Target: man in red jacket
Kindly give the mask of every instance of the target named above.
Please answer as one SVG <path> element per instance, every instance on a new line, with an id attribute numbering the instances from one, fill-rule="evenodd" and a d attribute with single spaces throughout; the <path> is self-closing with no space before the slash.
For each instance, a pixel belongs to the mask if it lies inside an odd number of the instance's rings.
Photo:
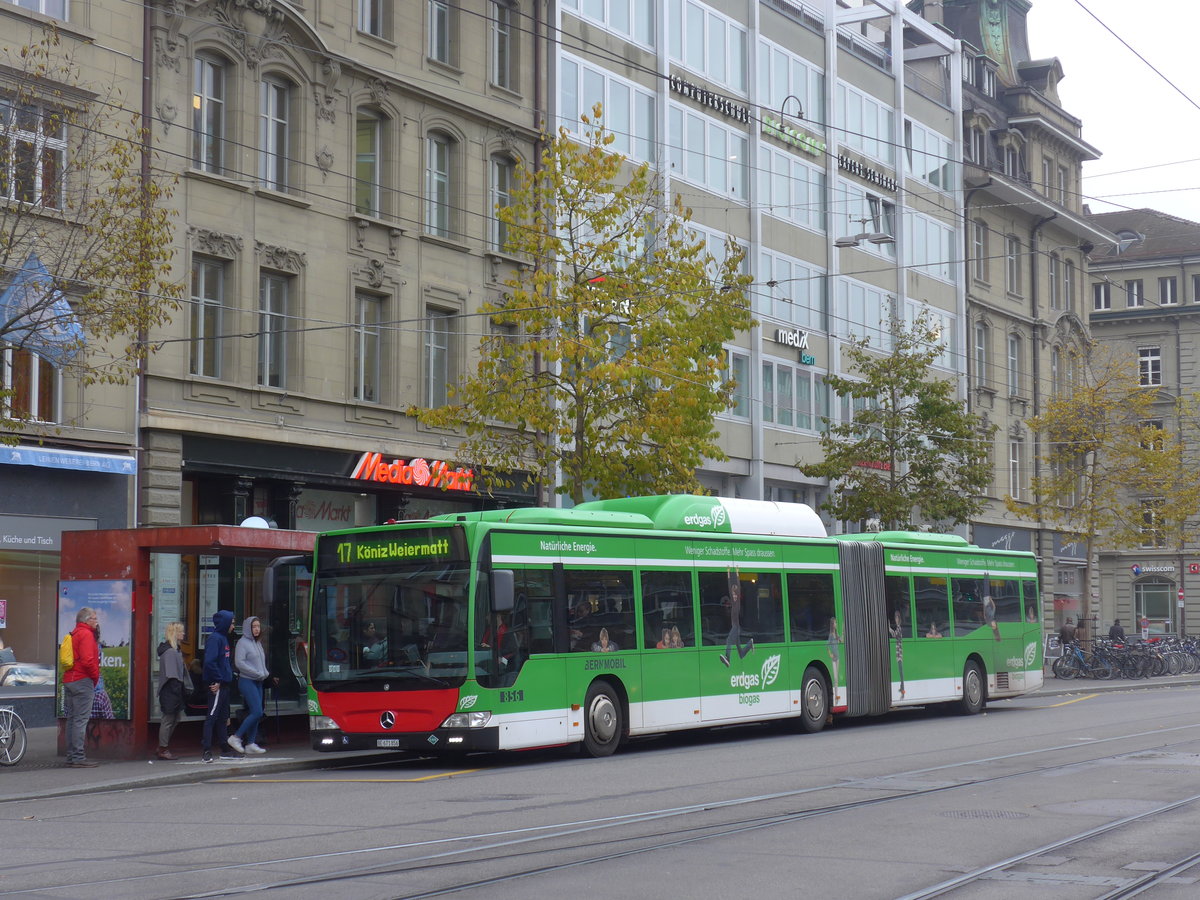
<path id="1" fill-rule="evenodd" d="M 97 762 L 85 758 L 85 741 L 87 725 L 91 712 L 95 687 L 100 677 L 100 661 L 97 637 L 98 617 L 93 608 L 83 607 L 77 613 L 75 629 L 71 633 L 74 657 L 74 665 L 63 674 L 65 715 L 66 719 L 67 767 L 83 768 L 96 766 Z"/>

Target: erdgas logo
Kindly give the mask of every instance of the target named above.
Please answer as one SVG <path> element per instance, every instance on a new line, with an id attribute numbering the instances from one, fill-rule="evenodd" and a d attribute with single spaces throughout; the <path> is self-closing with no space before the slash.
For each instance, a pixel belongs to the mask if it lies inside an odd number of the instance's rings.
<path id="1" fill-rule="evenodd" d="M 472 708 L 476 703 L 478 698 L 477 695 L 470 695 L 461 697 L 458 706 L 458 710 L 460 711 Z"/>
<path id="2" fill-rule="evenodd" d="M 736 675 L 732 675 L 730 679 L 731 687 L 747 689 L 762 689 L 770 686 L 778 679 L 781 661 L 781 654 L 776 654 L 767 658 L 763 663 L 760 673 L 740 673 Z"/>
<path id="3" fill-rule="evenodd" d="M 1011 669 L 1018 669 L 1022 668 L 1029 669 L 1034 667 L 1037 653 L 1037 647 L 1036 643 L 1032 642 L 1025 646 L 1023 657 L 1011 657 L 1006 660 L 1007 666 Z"/>
<path id="4" fill-rule="evenodd" d="M 722 505 L 718 504 L 713 506 L 707 514 L 703 513 L 687 515 L 683 517 L 684 524 L 692 526 L 709 527 L 721 527 L 726 523 L 727 517 L 727 513 L 725 509 Z"/>

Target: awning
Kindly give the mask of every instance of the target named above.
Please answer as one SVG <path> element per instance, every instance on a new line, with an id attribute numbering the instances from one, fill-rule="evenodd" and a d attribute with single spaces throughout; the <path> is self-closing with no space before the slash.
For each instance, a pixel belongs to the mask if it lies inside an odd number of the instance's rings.
<path id="1" fill-rule="evenodd" d="M 0 341 L 22 349 L 26 349 L 59 366 L 67 362 L 82 346 L 84 333 L 65 296 L 55 285 L 54 279 L 35 253 L 31 254 L 0 295 Z"/>
<path id="2" fill-rule="evenodd" d="M 137 465 L 136 458 L 130 455 L 114 454 L 25 446 L 0 447 L 0 464 L 23 465 L 132 476 L 136 473 Z"/>

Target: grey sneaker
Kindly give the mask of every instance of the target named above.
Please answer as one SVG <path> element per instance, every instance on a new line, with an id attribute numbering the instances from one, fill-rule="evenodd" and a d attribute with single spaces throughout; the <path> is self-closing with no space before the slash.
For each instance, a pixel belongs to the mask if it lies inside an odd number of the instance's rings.
<path id="1" fill-rule="evenodd" d="M 245 752 L 248 754 L 265 754 L 267 751 L 256 743 L 253 742 L 245 746 Z"/>
<path id="2" fill-rule="evenodd" d="M 227 742 L 229 746 L 238 753 L 244 753 L 244 748 L 242 740 L 235 735 L 228 737 Z"/>

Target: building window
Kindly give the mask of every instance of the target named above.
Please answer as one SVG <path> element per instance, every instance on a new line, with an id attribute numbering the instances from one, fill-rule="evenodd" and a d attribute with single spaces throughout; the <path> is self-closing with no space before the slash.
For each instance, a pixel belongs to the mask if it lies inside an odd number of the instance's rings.
<path id="1" fill-rule="evenodd" d="M 42 422 L 57 422 L 60 418 L 61 375 L 58 369 L 47 360 L 32 351 L 0 345 L 0 364 L 3 370 L 0 385 L 5 390 L 0 409 L 7 418 Z"/>
<path id="2" fill-rule="evenodd" d="M 747 89 L 747 35 L 745 27 L 694 0 L 674 0 L 672 14 L 668 16 L 669 52 L 671 59 L 716 84 L 744 95 Z M 610 11 L 621 4 L 610 1 Z"/>
<path id="3" fill-rule="evenodd" d="M 453 315 L 449 312 L 431 309 L 427 312 L 425 340 L 426 404 L 427 408 L 437 408 L 448 404 L 451 381 L 451 355 L 453 332 Z"/>
<path id="4" fill-rule="evenodd" d="M 750 361 L 749 355 L 743 352 L 727 350 L 725 377 L 727 382 L 733 382 L 733 391 L 730 402 L 729 414 L 737 418 L 748 419 L 750 415 L 750 398 L 751 394 Z"/>
<path id="5" fill-rule="evenodd" d="M 1052 161 L 1048 158 L 1043 157 L 1042 162 L 1042 192 L 1046 197 L 1051 197 L 1053 188 L 1052 176 L 1053 166 Z"/>
<path id="6" fill-rule="evenodd" d="M 356 146 L 355 169 L 355 209 L 359 214 L 377 217 L 380 213 L 381 190 L 380 181 L 381 163 L 382 121 L 378 116 L 367 110 L 361 108 L 357 111 L 355 140 Z"/>
<path id="7" fill-rule="evenodd" d="M 378 37 L 386 37 L 390 31 L 390 0 L 359 0 L 357 30 Z"/>
<path id="8" fill-rule="evenodd" d="M 506 156 L 496 154 L 490 158 L 490 200 L 493 213 L 497 210 L 508 207 L 511 203 L 515 166 L 512 160 Z M 491 218 L 491 237 L 493 249 L 504 251 L 508 238 L 507 225 L 494 214 Z"/>
<path id="9" fill-rule="evenodd" d="M 980 58 L 976 81 L 976 85 L 985 96 L 993 97 L 996 93 L 996 72 L 986 60 Z"/>
<path id="10" fill-rule="evenodd" d="M 1048 262 L 1049 297 L 1051 310 L 1061 310 L 1063 306 L 1062 287 L 1062 260 L 1055 254 L 1051 253 Z"/>
<path id="11" fill-rule="evenodd" d="M 1012 498 L 1018 501 L 1022 499 L 1022 466 L 1023 442 L 1019 439 L 1011 439 L 1009 443 L 1009 491 Z"/>
<path id="12" fill-rule="evenodd" d="M 366 402 L 379 402 L 381 398 L 381 329 L 383 301 L 380 297 L 358 291 L 355 296 L 355 307 L 353 329 L 353 399 Z"/>
<path id="13" fill-rule="evenodd" d="M 64 175 L 66 160 L 66 144 L 65 123 L 61 112 L 32 103 L 14 103 L 11 98 L 0 97 L 0 198 L 60 210 L 63 206 Z"/>
<path id="14" fill-rule="evenodd" d="M 974 339 L 973 358 L 975 370 L 975 380 L 976 386 L 983 387 L 989 383 L 988 370 L 990 334 L 989 326 L 983 322 L 976 322 L 974 328 Z"/>
<path id="15" fill-rule="evenodd" d="M 451 237 L 454 218 L 452 202 L 452 171 L 455 143 L 449 136 L 439 133 L 430 133 L 426 143 L 426 230 L 431 234 L 446 238 Z"/>
<path id="16" fill-rule="evenodd" d="M 1132 308 L 1143 307 L 1145 299 L 1143 281 L 1139 279 L 1125 281 L 1126 304 L 1128 308 Z"/>
<path id="17" fill-rule="evenodd" d="M 1020 396 L 1021 392 L 1022 338 L 1018 335 L 1010 334 L 1008 338 L 1007 373 L 1007 385 L 1009 396 L 1014 397 Z"/>
<path id="18" fill-rule="evenodd" d="M 1009 294 L 1020 294 L 1021 270 L 1021 246 L 1019 238 L 1013 235 L 1008 235 L 1005 239 L 1005 251 L 1006 289 Z"/>
<path id="19" fill-rule="evenodd" d="M 843 82 L 838 82 L 835 96 L 836 112 L 845 129 L 840 138 L 843 144 L 890 165 L 895 165 L 895 111 L 888 103 L 851 87 Z"/>
<path id="20" fill-rule="evenodd" d="M 1158 386 L 1162 384 L 1162 364 L 1161 351 L 1159 347 L 1143 347 L 1138 349 L 1139 365 L 1139 383 L 1143 386 Z"/>
<path id="21" fill-rule="evenodd" d="M 1093 283 L 1093 310 L 1099 311 L 1110 310 L 1112 307 L 1111 290 L 1111 284 L 1107 282 Z"/>
<path id="22" fill-rule="evenodd" d="M 748 142 L 746 135 L 714 119 L 671 103 L 668 113 L 668 139 L 671 162 L 675 177 L 705 188 L 719 195 L 745 201 L 748 196 L 749 175 Z M 792 156 L 765 146 L 759 150 L 763 155 L 761 165 L 764 176 L 771 180 Z M 808 168 L 798 163 L 794 174 L 801 179 L 795 190 L 806 192 L 810 181 Z M 780 157 L 774 164 L 770 161 L 770 156 Z M 789 169 L 787 179 L 793 175 Z"/>
<path id="23" fill-rule="evenodd" d="M 987 137 L 986 132 L 982 127 L 974 126 L 968 130 L 966 137 L 966 150 L 967 158 L 981 167 L 987 165 Z"/>
<path id="24" fill-rule="evenodd" d="M 981 220 L 974 220 L 971 224 L 972 268 L 973 277 L 978 281 L 987 282 L 988 278 L 988 238 L 989 230 L 987 224 Z"/>
<path id="25" fill-rule="evenodd" d="M 190 373 L 195 375 L 220 379 L 222 373 L 222 346 L 224 280 L 226 268 L 222 262 L 195 258 L 192 263 L 191 284 L 191 318 Z"/>
<path id="26" fill-rule="evenodd" d="M 616 34 L 647 46 L 655 46 L 655 12 L 659 0 L 591 0 L 562 0 L 561 7 L 586 20 L 591 21 Z"/>
<path id="27" fill-rule="evenodd" d="M 223 61 L 205 56 L 196 56 L 193 67 L 193 119 L 192 123 L 193 141 L 192 161 L 194 166 L 205 172 L 220 173 L 224 171 L 224 155 L 227 79 L 227 66 Z"/>
<path id="28" fill-rule="evenodd" d="M 258 362 L 258 385 L 282 388 L 287 386 L 289 311 L 289 279 L 282 275 L 262 273 L 260 277 Z"/>
<path id="29" fill-rule="evenodd" d="M 518 90 L 518 59 L 517 52 L 520 29 L 517 19 L 517 11 L 508 0 L 492 0 L 492 50 L 491 71 L 492 81 L 496 86 L 512 91 Z"/>
<path id="30" fill-rule="evenodd" d="M 1191 276 L 1192 290 L 1192 301 L 1195 303 L 1200 303 L 1200 274 L 1194 274 Z"/>
<path id="31" fill-rule="evenodd" d="M 1069 186 L 1070 182 L 1069 175 L 1069 170 L 1064 166 L 1059 166 L 1057 170 L 1057 193 L 1060 204 L 1064 206 L 1068 206 L 1069 194 Z"/>
<path id="32" fill-rule="evenodd" d="M 1061 379 L 1062 353 L 1060 348 L 1056 346 L 1052 349 L 1050 358 L 1051 388 L 1052 396 L 1060 395 L 1062 386 Z"/>
<path id="33" fill-rule="evenodd" d="M 65 21 L 67 17 L 66 11 L 67 7 L 66 0 L 5 0 L 7 2 L 49 17 Z"/>
<path id="34" fill-rule="evenodd" d="M 1075 306 L 1074 297 L 1076 278 L 1076 269 L 1073 260 L 1065 260 L 1063 266 L 1063 299 L 1064 307 L 1067 311 L 1074 312 Z"/>
<path id="35" fill-rule="evenodd" d="M 583 135 L 582 115 L 590 117 L 596 103 L 602 104 L 604 129 L 614 137 L 611 148 L 638 161 L 656 162 L 658 139 L 656 96 L 633 81 L 620 78 L 606 69 L 584 60 L 563 54 L 560 61 L 559 98 L 560 122 L 575 135 Z M 743 154 L 742 165 L 747 164 Z"/>
<path id="36" fill-rule="evenodd" d="M 275 190 L 284 191 L 289 187 L 290 119 L 292 90 L 289 84 L 280 80 L 268 78 L 262 81 L 260 99 L 260 180 L 266 186 Z"/>
<path id="37" fill-rule="evenodd" d="M 453 33 L 456 26 L 456 10 L 453 0 L 428 0 L 429 8 L 429 55 L 431 59 L 449 66 L 455 64 L 456 47 Z"/>
<path id="38" fill-rule="evenodd" d="M 1141 545 L 1146 548 L 1161 548 L 1165 546 L 1165 530 L 1162 512 L 1164 501 L 1160 498 L 1141 500 L 1142 512 Z"/>
<path id="39" fill-rule="evenodd" d="M 1168 276 L 1158 278 L 1159 296 L 1159 301 L 1161 305 L 1176 305 L 1178 301 L 1177 278 L 1174 276 Z"/>
<path id="40" fill-rule="evenodd" d="M 1023 167 L 1021 163 L 1021 154 L 1020 149 L 1010 144 L 1004 147 L 1004 174 L 1014 179 L 1018 179 L 1022 178 L 1023 172 Z"/>

